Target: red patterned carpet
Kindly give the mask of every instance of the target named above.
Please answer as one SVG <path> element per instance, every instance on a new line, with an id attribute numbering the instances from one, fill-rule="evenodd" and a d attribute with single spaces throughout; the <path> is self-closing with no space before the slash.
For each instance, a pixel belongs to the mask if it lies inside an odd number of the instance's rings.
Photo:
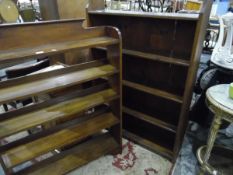
<path id="1" fill-rule="evenodd" d="M 122 154 L 112 157 L 114 156 L 107 156 L 99 158 L 99 159 L 92 162 L 85 166 L 70 173 L 68 174 L 71 175 L 168 175 L 171 168 L 171 163 L 167 160 L 162 157 L 143 148 L 142 147 L 135 144 L 126 140 L 123 140 L 123 150 Z"/>

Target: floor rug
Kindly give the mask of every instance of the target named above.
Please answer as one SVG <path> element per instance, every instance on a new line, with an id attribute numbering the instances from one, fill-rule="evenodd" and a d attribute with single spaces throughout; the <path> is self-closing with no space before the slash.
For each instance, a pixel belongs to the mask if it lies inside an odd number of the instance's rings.
<path id="1" fill-rule="evenodd" d="M 171 162 L 160 156 L 152 152 L 145 149 L 140 146 L 129 141 L 124 139 L 123 142 L 123 150 L 122 154 L 115 156 L 105 156 L 98 159 L 68 174 L 71 175 L 168 175 L 170 171 L 171 167 Z"/>

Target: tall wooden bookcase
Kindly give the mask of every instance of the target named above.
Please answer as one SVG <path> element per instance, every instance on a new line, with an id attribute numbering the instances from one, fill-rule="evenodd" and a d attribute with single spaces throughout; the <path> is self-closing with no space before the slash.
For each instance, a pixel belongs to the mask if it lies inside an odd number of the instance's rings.
<path id="1" fill-rule="evenodd" d="M 177 156 L 180 149 L 188 122 L 188 114 L 191 101 L 193 88 L 195 81 L 200 57 L 202 50 L 202 46 L 212 4 L 211 0 L 206 0 L 199 14 L 160 13 L 151 13 L 120 11 L 104 10 L 103 2 L 99 1 L 91 1 L 87 10 L 88 26 L 99 26 L 104 25 L 115 26 L 121 31 L 123 43 L 123 114 L 123 132 L 124 136 L 142 145 L 167 157 L 174 160 Z M 105 48 L 96 48 L 92 54 L 103 55 Z"/>
<path id="2" fill-rule="evenodd" d="M 48 100 L 36 103 L 26 107 L 0 114 L 0 139 L 3 140 L 8 137 L 39 126 L 43 129 L 36 133 L 31 133 L 25 136 L 9 142 L 0 145 L 0 162 L 6 174 L 63 175 L 103 155 L 120 153 L 122 141 L 121 136 L 121 76 L 121 35 L 117 29 L 110 27 L 96 27 L 84 29 L 82 25 L 83 20 L 65 20 L 61 21 L 53 21 L 33 23 L 0 25 L 0 67 L 27 59 L 36 59 L 42 56 L 47 56 L 49 57 L 63 54 L 69 51 L 100 46 L 107 46 L 107 58 L 91 58 L 86 62 L 47 72 L 43 72 L 18 78 L 0 82 L 0 104 L 6 104 L 10 102 L 40 95 L 41 94 L 56 94 L 59 90 L 59 95 Z M 44 126 L 50 123 L 54 123 L 49 127 Z M 41 158 L 44 154 L 47 157 Z"/>

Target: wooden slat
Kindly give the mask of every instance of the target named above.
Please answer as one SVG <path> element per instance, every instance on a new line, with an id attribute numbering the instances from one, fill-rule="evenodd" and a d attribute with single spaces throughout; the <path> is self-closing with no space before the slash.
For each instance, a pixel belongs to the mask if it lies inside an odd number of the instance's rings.
<path id="1" fill-rule="evenodd" d="M 59 96 L 42 102 L 34 103 L 36 104 L 26 106 L 22 108 L 16 109 L 18 110 L 9 111 L 5 113 L 0 114 L 0 122 L 10 119 L 17 117 L 15 116 L 20 116 L 25 114 L 28 113 L 43 109 L 59 103 L 70 100 L 74 98 L 82 97 L 90 94 L 105 90 L 105 89 L 109 88 L 109 85 L 107 83 L 103 83 L 103 84 L 98 85 L 90 87 L 91 88 L 80 89 L 63 94 L 63 96 Z"/>
<path id="2" fill-rule="evenodd" d="M 162 19 L 166 19 L 183 20 L 187 20 L 194 21 L 198 20 L 199 16 L 199 14 L 195 14 L 179 13 L 169 13 L 155 12 L 157 13 L 151 12 L 144 12 L 138 11 L 140 12 L 132 11 L 124 11 L 124 13 L 120 12 L 122 11 L 110 10 L 91 10 L 87 12 L 92 15 L 105 15 L 122 16 L 127 16 L 139 18 L 149 18 Z"/>
<path id="3" fill-rule="evenodd" d="M 176 58 L 168 57 L 160 55 L 153 54 L 149 53 L 146 53 L 138 51 L 123 49 L 123 54 L 125 54 L 137 57 L 139 58 L 152 60 L 157 61 L 173 64 L 183 66 L 187 66 L 187 68 L 190 64 L 190 62 L 184 59 L 180 59 Z"/>
<path id="4" fill-rule="evenodd" d="M 94 118 L 87 121 L 82 122 L 73 127 L 67 128 L 60 131 L 54 134 L 44 137 L 32 142 L 26 144 L 15 148 L 4 153 L 2 156 L 7 167 L 8 168 L 14 167 L 15 166 L 19 164 L 32 159 L 46 153 L 55 149 L 60 148 L 78 141 L 91 135 L 101 130 L 102 129 L 110 127 L 120 122 L 119 121 L 112 113 L 105 113 L 105 114 L 95 117 Z"/>
<path id="5" fill-rule="evenodd" d="M 96 46 L 103 46 L 120 43 L 119 42 L 119 40 L 114 38 L 108 37 L 95 37 L 97 38 L 81 39 L 83 40 L 74 41 L 70 41 L 58 43 L 44 45 L 30 48 L 26 48 L 13 50 L 0 51 L 0 63 L 3 64 L 11 62 L 9 61 L 14 61 L 18 59 L 25 58 L 36 55 L 37 56 L 45 56 L 61 53 L 67 51 L 69 51 L 75 49 L 79 49 L 88 48 Z"/>
<path id="6" fill-rule="evenodd" d="M 123 112 L 128 114 L 139 119 L 149 123 L 157 126 L 167 130 L 171 132 L 176 133 L 176 127 L 173 125 L 160 120 L 155 117 L 150 116 L 134 110 L 126 107 L 123 107 Z"/>
<path id="7" fill-rule="evenodd" d="M 112 75 L 117 72 L 115 68 L 116 67 L 114 67 L 110 65 L 103 65 L 105 66 L 95 67 L 80 71 L 76 71 L 69 73 L 62 74 L 58 76 L 50 77 L 46 78 L 46 75 L 44 78 L 37 80 L 27 82 L 23 83 L 22 81 L 18 84 L 14 84 L 11 86 L 7 86 L 3 88 L 0 88 L 0 103 L 4 103 L 24 98 L 43 93 L 47 93 L 52 91 L 55 90 L 61 89 L 66 87 L 78 84 L 106 76 L 108 76 Z"/>
<path id="8" fill-rule="evenodd" d="M 170 150 L 157 144 L 139 136 L 132 133 L 128 131 L 124 130 L 123 131 L 123 136 L 128 139 L 152 151 L 160 154 L 170 159 L 174 158 L 173 157 L 173 152 Z"/>
<path id="9" fill-rule="evenodd" d="M 110 111 L 109 106 L 107 105 L 101 105 L 97 107 L 96 107 L 94 112 L 90 114 L 88 114 L 85 112 L 78 114 L 78 116 L 76 115 L 70 120 L 65 122 L 57 123 L 56 126 L 55 126 L 48 128 L 45 129 L 39 132 L 31 134 L 26 137 L 23 138 L 6 144 L 7 145 L 2 145 L 0 148 L 0 152 L 1 154 L 11 149 L 25 144 L 36 140 L 54 133 L 66 128 L 69 127 L 75 126 L 77 124 L 81 122 L 86 121 L 92 118 L 100 115 Z"/>
<path id="10" fill-rule="evenodd" d="M 184 60 L 186 59 L 181 59 L 170 57 L 168 57 L 160 55 L 148 53 L 143 52 L 139 51 L 131 50 L 127 49 L 123 49 L 122 52 L 123 54 L 132 56 L 140 58 L 145 59 L 156 61 L 172 64 L 175 64 L 176 65 L 189 67 L 190 65 L 190 61 Z M 98 49 L 106 51 L 106 48 L 104 47 L 96 47 L 96 49 Z"/>
<path id="11" fill-rule="evenodd" d="M 43 109 L 38 110 L 18 116 L 16 114 L 15 118 L 10 119 L 2 122 L 0 124 L 0 138 L 2 138 L 16 133 L 25 130 L 32 128 L 36 126 L 40 125 L 61 119 L 68 118 L 68 117 L 79 113 L 88 109 L 104 103 L 115 98 L 117 98 L 117 93 L 111 89 L 109 89 L 97 93 L 82 97 L 76 98 L 66 101 L 62 102 L 58 104 L 43 108 Z"/>
<path id="12" fill-rule="evenodd" d="M 38 165 L 37 166 L 35 171 L 31 170 L 36 167 L 33 167 L 26 171 L 24 171 L 18 174 L 43 175 L 62 175 L 67 173 L 81 166 L 86 164 L 91 161 L 103 155 L 110 153 L 119 147 L 117 143 L 111 136 L 107 134 L 108 135 L 100 136 L 80 145 L 70 150 L 63 152 L 59 155 L 56 157 L 47 160 Z"/>
<path id="13" fill-rule="evenodd" d="M 148 93 L 156 96 L 164 98 L 170 100 L 180 103 L 182 103 L 183 102 L 182 97 L 179 96 L 171 93 L 154 88 L 149 87 L 147 86 L 132 82 L 125 80 L 123 80 L 123 85 L 134 89 Z"/>

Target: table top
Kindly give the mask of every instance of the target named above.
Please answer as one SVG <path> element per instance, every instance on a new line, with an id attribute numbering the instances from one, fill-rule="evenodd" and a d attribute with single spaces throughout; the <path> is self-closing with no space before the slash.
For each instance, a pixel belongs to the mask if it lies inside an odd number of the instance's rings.
<path id="1" fill-rule="evenodd" d="M 211 87 L 207 91 L 206 96 L 209 101 L 216 107 L 221 109 L 229 114 L 233 116 L 233 98 L 232 100 L 229 96 L 229 84 L 222 84 Z"/>

